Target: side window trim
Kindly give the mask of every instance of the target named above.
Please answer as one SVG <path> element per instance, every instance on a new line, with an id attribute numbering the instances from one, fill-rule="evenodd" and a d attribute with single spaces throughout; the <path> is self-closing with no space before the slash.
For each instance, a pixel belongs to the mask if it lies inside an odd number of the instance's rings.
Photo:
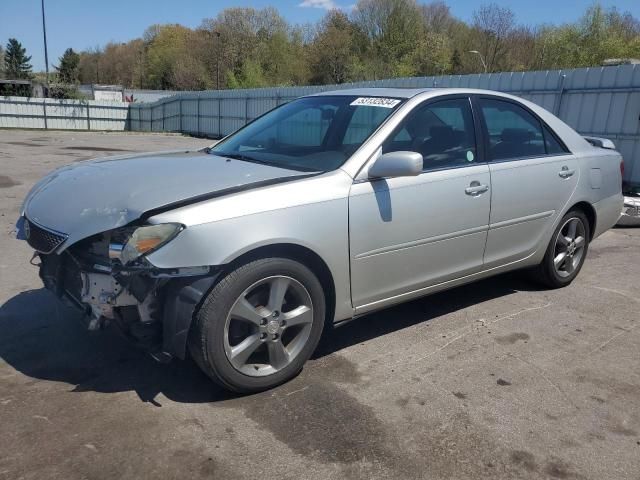
<path id="1" fill-rule="evenodd" d="M 474 126 L 474 130 L 476 138 L 476 153 L 478 157 L 478 164 L 486 164 L 490 161 L 489 156 L 489 152 L 485 139 L 483 117 L 481 110 L 478 108 L 473 95 L 467 95 L 470 104 Z"/>
<path id="2" fill-rule="evenodd" d="M 472 105 L 477 115 L 482 131 L 482 142 L 485 158 L 487 163 L 500 163 L 540 158 L 568 155 L 572 155 L 572 153 L 563 141 L 547 123 L 534 112 L 525 105 L 511 99 L 503 97 L 486 94 L 474 94 L 470 96 Z M 501 101 L 515 105 L 523 109 L 539 122 L 541 129 L 545 151 L 545 155 L 536 155 L 515 157 L 499 159 L 491 159 L 489 153 L 490 149 L 489 140 L 490 137 L 488 128 L 479 102 L 483 99 Z M 547 145 L 545 139 L 546 131 L 550 132 L 564 151 L 563 153 L 551 154 L 547 153 Z"/>
<path id="3" fill-rule="evenodd" d="M 456 93 L 428 99 L 415 106 L 405 117 L 401 122 L 389 135 L 382 143 L 381 147 L 390 139 L 397 135 L 403 127 L 405 121 L 409 119 L 412 115 L 420 109 L 445 101 L 465 99 L 468 103 L 472 115 L 473 131 L 475 137 L 476 153 L 476 160 L 469 164 L 446 166 L 424 170 L 418 175 L 420 176 L 428 173 L 467 168 L 480 165 L 487 164 L 488 160 L 485 154 L 486 148 L 482 139 L 482 130 L 478 118 L 481 114 L 477 112 L 471 95 L 462 93 Z"/>
<path id="4" fill-rule="evenodd" d="M 547 152 L 547 156 L 553 156 L 572 155 L 572 153 L 566 145 L 562 140 L 556 133 L 544 120 L 540 119 L 541 123 L 543 127 L 543 138 L 545 142 L 545 149 Z M 555 140 L 562 150 L 562 153 L 548 153 L 547 135 L 551 135 L 554 140 Z"/>

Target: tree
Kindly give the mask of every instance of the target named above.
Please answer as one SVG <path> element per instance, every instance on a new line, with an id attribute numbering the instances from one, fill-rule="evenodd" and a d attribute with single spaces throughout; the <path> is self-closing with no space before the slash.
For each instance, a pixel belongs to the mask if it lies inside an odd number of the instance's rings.
<path id="1" fill-rule="evenodd" d="M 227 82 L 228 88 L 234 89 L 239 88 L 256 88 L 265 87 L 268 85 L 260 65 L 255 60 L 248 60 L 243 62 L 239 69 L 233 70 L 235 71 L 229 70 L 227 73 Z"/>
<path id="2" fill-rule="evenodd" d="M 337 10 L 333 10 L 328 12 L 321 22 L 317 33 L 310 46 L 311 83 L 322 84 L 333 83 L 338 84 L 354 80 L 357 59 L 356 40 L 357 32 L 355 27 L 343 12 Z"/>
<path id="3" fill-rule="evenodd" d="M 283 86 L 299 84 L 308 81 L 309 75 L 307 67 L 305 63 L 303 47 L 301 37 L 301 33 L 295 30 L 289 31 L 277 31 L 270 35 L 265 32 L 260 32 L 258 38 L 257 59 L 268 86 Z"/>
<path id="4" fill-rule="evenodd" d="M 189 29 L 183 26 L 177 25 L 167 25 L 161 26 L 147 50 L 146 74 L 149 87 L 160 89 L 170 89 L 175 88 L 174 81 L 175 77 L 174 70 L 178 66 L 178 61 L 189 55 L 189 38 L 193 32 Z"/>
<path id="5" fill-rule="evenodd" d="M 353 22 L 369 37 L 371 51 L 365 53 L 363 60 L 372 62 L 376 78 L 383 78 L 391 76 L 408 76 L 416 73 L 416 65 L 412 61 L 421 45 L 420 39 L 424 37 L 425 30 L 420 10 L 415 0 L 359 0 L 353 11 Z"/>
<path id="6" fill-rule="evenodd" d="M 507 7 L 501 7 L 494 3 L 483 5 L 473 13 L 473 25 L 478 43 L 478 47 L 474 49 L 479 51 L 483 57 L 489 72 L 498 70 L 503 66 L 503 62 L 507 49 L 507 39 L 515 24 L 515 17 L 511 9 Z"/>
<path id="7" fill-rule="evenodd" d="M 129 87 L 195 90 L 213 88 L 220 82 L 220 88 L 234 88 L 335 83 L 415 75 L 465 74 L 484 70 L 478 56 L 468 52 L 475 50 L 481 52 L 489 71 L 515 71 L 596 66 L 608 58 L 640 58 L 640 20 L 630 14 L 595 4 L 574 22 L 561 25 L 519 25 L 510 9 L 491 4 L 481 6 L 468 23 L 452 15 L 447 0 L 359 0 L 349 14 L 343 10 L 331 10 L 316 24 L 291 25 L 273 8 L 230 8 L 222 10 L 213 18 L 204 19 L 200 27 L 193 29 L 178 25 L 152 25 L 138 38 L 125 43 L 111 43 L 79 53 L 78 78 L 81 83 L 113 83 Z"/>
<path id="8" fill-rule="evenodd" d="M 26 55 L 26 49 L 14 38 L 10 38 L 7 44 L 4 55 L 4 68 L 5 76 L 10 79 L 30 79 L 33 77 L 32 72 L 32 67 L 30 63 L 31 57 Z"/>
<path id="9" fill-rule="evenodd" d="M 59 66 L 53 66 L 58 71 L 59 81 L 63 83 L 72 84 L 76 83 L 78 80 L 78 69 L 80 61 L 80 56 L 78 53 L 74 52 L 72 48 L 68 48 L 59 59 Z"/>
<path id="10" fill-rule="evenodd" d="M 462 68 L 462 61 L 460 53 L 458 49 L 456 48 L 453 52 L 451 58 L 450 65 L 451 63 L 451 73 L 454 74 L 458 74 L 461 72 Z"/>
<path id="11" fill-rule="evenodd" d="M 275 85 L 293 83 L 291 78 L 287 76 L 288 67 L 300 61 L 300 55 L 296 56 L 292 53 L 292 41 L 294 37 L 291 27 L 275 8 L 269 7 L 264 9 L 244 8 L 228 8 L 222 11 L 214 19 L 204 19 L 201 29 L 209 32 L 211 39 L 216 38 L 215 46 L 216 52 L 211 58 L 220 62 L 222 71 L 227 73 L 220 75 L 235 85 L 258 85 L 264 82 Z M 266 55 L 274 55 L 272 60 Z M 288 58 L 285 65 L 282 60 Z M 274 49 L 277 44 L 280 49 Z"/>
<path id="12" fill-rule="evenodd" d="M 428 31 L 441 34 L 444 33 L 448 33 L 451 27 L 456 21 L 454 17 L 451 14 L 449 6 L 443 1 L 439 0 L 435 0 L 430 3 L 422 5 L 420 7 L 421 12 L 425 26 Z"/>
<path id="13" fill-rule="evenodd" d="M 171 80 L 174 87 L 180 90 L 202 90 L 206 88 L 210 85 L 207 72 L 204 64 L 200 62 L 192 56 L 187 55 L 178 58 L 172 68 L 172 76 Z"/>
<path id="14" fill-rule="evenodd" d="M 538 69 L 557 68 L 574 68 L 601 65 L 604 60 L 610 58 L 640 58 L 640 22 L 628 13 L 621 14 L 615 8 L 605 10 L 597 4 L 587 10 L 578 22 L 557 27 L 553 26 L 542 26 L 536 30 L 533 52 L 534 60 L 530 68 Z"/>
<path id="15" fill-rule="evenodd" d="M 506 53 L 504 65 L 510 70 L 515 71 L 526 71 L 534 69 L 535 61 L 536 32 L 529 27 L 522 26 L 512 29 L 507 36 L 507 42 L 509 46 Z"/>

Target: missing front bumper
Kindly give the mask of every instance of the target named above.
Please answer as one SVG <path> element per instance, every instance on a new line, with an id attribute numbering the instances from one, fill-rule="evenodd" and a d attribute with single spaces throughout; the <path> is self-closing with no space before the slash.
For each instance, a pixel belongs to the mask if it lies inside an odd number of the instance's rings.
<path id="1" fill-rule="evenodd" d="M 185 358 L 188 335 L 194 314 L 222 271 L 217 267 L 201 267 L 170 269 L 159 269 L 141 266 L 115 269 L 107 273 L 101 265 L 99 269 L 83 267 L 68 251 L 59 255 L 40 255 L 40 276 L 46 288 L 54 293 L 57 297 L 84 312 L 85 326 L 91 330 L 96 330 L 111 322 L 138 346 L 162 361 L 172 357 Z"/>
<path id="2" fill-rule="evenodd" d="M 624 196 L 624 204 L 622 212 L 617 224 L 619 226 L 631 227 L 632 226 L 640 226 L 640 197 Z"/>

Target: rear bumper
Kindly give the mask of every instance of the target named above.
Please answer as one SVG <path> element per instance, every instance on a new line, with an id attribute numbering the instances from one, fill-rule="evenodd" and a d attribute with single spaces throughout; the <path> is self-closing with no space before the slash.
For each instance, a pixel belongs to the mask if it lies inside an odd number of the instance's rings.
<path id="1" fill-rule="evenodd" d="M 593 236 L 593 240 L 615 225 L 619 221 L 623 206 L 623 198 L 622 193 L 618 193 L 618 194 L 608 197 L 594 204 L 593 204 L 596 214 L 596 226 Z"/>

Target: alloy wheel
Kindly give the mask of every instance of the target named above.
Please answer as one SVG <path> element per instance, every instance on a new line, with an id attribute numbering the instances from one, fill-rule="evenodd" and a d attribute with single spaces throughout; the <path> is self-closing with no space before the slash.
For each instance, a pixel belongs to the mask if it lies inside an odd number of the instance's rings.
<path id="1" fill-rule="evenodd" d="M 265 376 L 278 372 L 290 364 L 304 347 L 310 335 L 313 318 L 313 307 L 310 294 L 300 282 L 288 276 L 272 276 L 254 283 L 237 298 L 227 316 L 224 333 L 224 348 L 228 360 L 237 371 L 249 376 Z"/>
<path id="2" fill-rule="evenodd" d="M 585 252 L 586 238 L 586 229 L 582 220 L 577 217 L 572 217 L 566 221 L 558 233 L 555 244 L 554 259 L 554 268 L 559 277 L 565 278 L 571 275 L 580 266 Z"/>

